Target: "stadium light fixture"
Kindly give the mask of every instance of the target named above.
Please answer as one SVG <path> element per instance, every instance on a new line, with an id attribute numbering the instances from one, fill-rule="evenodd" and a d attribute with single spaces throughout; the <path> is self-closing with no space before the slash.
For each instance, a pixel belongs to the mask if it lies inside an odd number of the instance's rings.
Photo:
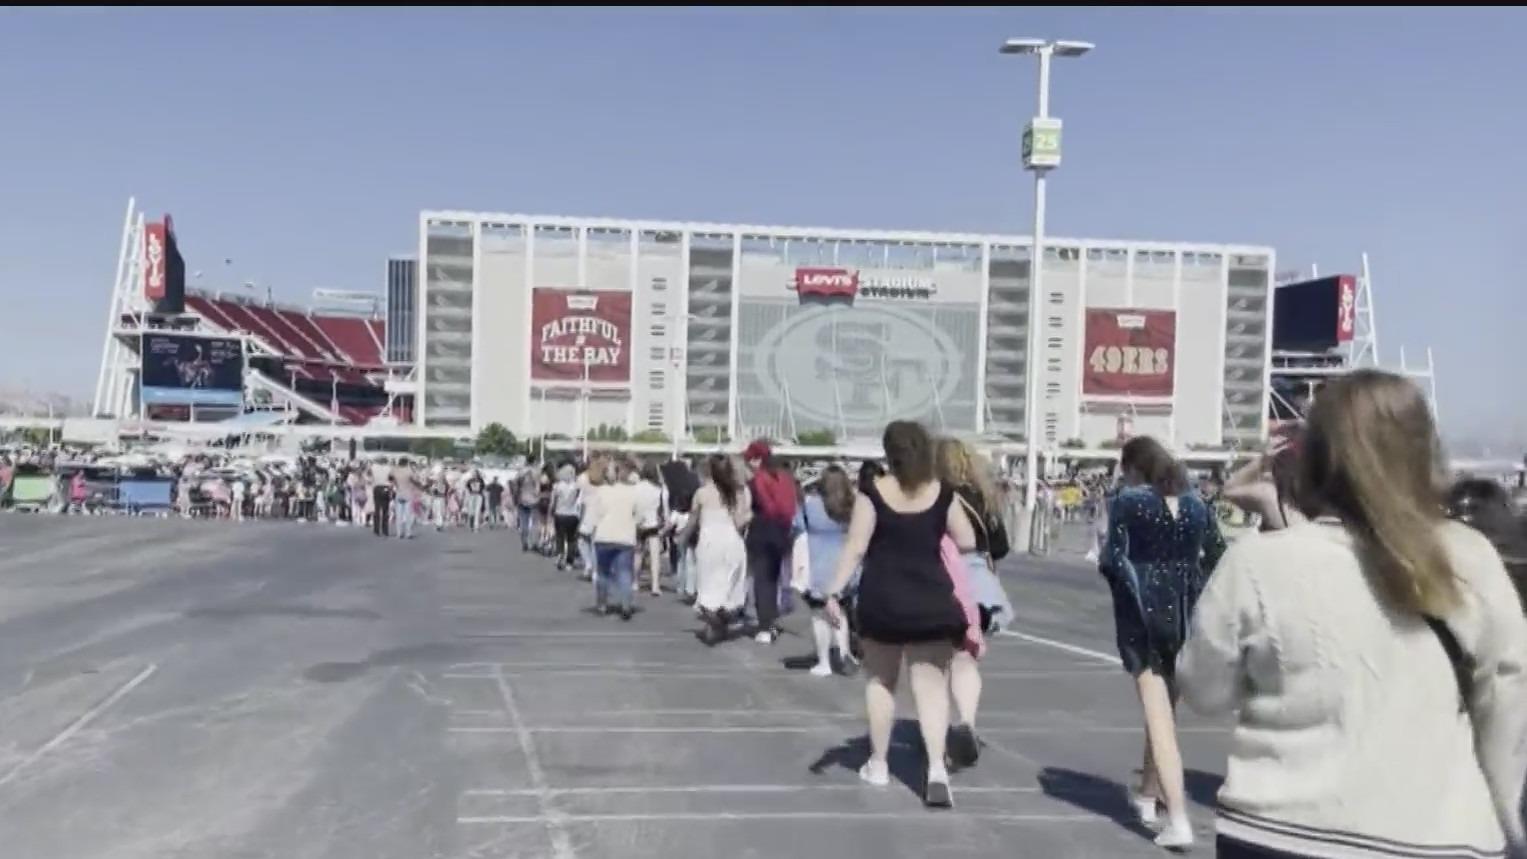
<path id="1" fill-rule="evenodd" d="M 1045 40 L 1028 38 L 1012 38 L 1005 41 L 1000 50 L 1003 54 L 1018 54 L 1035 53 L 1047 44 Z"/>
<path id="2" fill-rule="evenodd" d="M 1043 275 L 1045 264 L 1045 228 L 1046 178 L 1049 171 L 1059 166 L 1061 154 L 1061 121 L 1049 115 L 1050 64 L 1053 57 L 1079 57 L 1093 49 L 1093 43 L 1070 40 L 1050 40 L 1031 38 L 1010 38 L 999 48 L 1002 54 L 1030 54 L 1038 58 L 1037 112 L 1025 128 L 1023 139 L 1023 165 L 1035 174 L 1035 189 L 1025 377 L 1025 510 L 1021 543 L 1031 549 L 1037 544 L 1033 524 L 1037 499 L 1038 453 L 1041 432 L 1040 413 L 1040 349 L 1036 321 L 1040 318 Z"/>

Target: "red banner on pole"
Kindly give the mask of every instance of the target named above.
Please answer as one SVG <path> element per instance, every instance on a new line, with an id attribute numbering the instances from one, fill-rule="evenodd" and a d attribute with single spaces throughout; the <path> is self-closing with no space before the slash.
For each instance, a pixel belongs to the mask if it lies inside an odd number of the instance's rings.
<path id="1" fill-rule="evenodd" d="M 535 380 L 603 383 L 624 383 L 630 380 L 630 342 L 632 307 L 632 293 L 615 290 L 584 291 L 559 288 L 535 288 L 532 295 L 531 378 Z"/>
<path id="2" fill-rule="evenodd" d="M 144 245 L 142 251 L 142 265 L 144 294 L 145 298 L 154 301 L 166 298 L 166 264 L 167 260 L 166 227 L 165 222 L 151 222 L 144 225 Z"/>
<path id="3" fill-rule="evenodd" d="M 1159 398 L 1169 397 L 1173 394 L 1175 358 L 1175 311 L 1093 308 L 1086 311 L 1083 378 L 1083 395 L 1096 396 Z"/>

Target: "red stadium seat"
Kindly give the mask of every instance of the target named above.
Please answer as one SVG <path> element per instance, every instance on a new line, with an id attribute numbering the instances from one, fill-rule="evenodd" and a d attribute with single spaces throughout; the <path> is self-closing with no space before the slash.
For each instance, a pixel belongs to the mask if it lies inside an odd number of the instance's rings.
<path id="1" fill-rule="evenodd" d="M 370 325 L 367 320 L 356 318 L 314 315 L 310 318 L 342 352 L 352 366 L 363 367 L 384 367 L 380 345 L 372 333 Z"/>
<path id="2" fill-rule="evenodd" d="M 304 313 L 298 310 L 260 305 L 193 292 L 186 297 L 187 309 L 199 315 L 208 326 L 230 334 L 242 334 L 254 338 L 265 351 L 273 352 L 281 367 L 267 370 L 275 382 L 297 388 L 309 399 L 327 405 L 337 398 L 337 411 L 346 424 L 363 425 L 386 409 L 376 402 L 383 398 L 381 386 L 366 375 L 384 368 L 385 323 L 381 320 Z M 409 420 L 409 410 L 396 408 L 394 414 L 401 422 Z"/>

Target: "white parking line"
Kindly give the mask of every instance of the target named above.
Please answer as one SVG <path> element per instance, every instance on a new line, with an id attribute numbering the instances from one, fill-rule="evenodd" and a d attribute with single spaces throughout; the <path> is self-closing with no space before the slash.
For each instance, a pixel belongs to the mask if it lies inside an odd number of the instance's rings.
<path id="1" fill-rule="evenodd" d="M 567 823 L 696 822 L 729 821 L 800 821 L 817 820 L 849 823 L 870 820 L 891 820 L 908 823 L 920 822 L 941 824 L 975 820 L 996 823 L 1074 823 L 1118 825 L 1112 818 L 1094 814 L 1019 814 L 985 813 L 913 814 L 902 812 L 813 811 L 809 812 L 737 812 L 691 813 L 587 814 L 560 815 L 558 819 Z M 531 824 L 546 822 L 542 816 L 461 816 L 456 819 L 460 824 Z"/>
<path id="2" fill-rule="evenodd" d="M 668 632 L 644 631 L 604 631 L 592 630 L 575 632 L 558 630 L 556 631 L 493 631 L 460 633 L 458 637 L 476 639 L 553 638 L 557 639 L 570 638 L 589 641 L 630 639 L 635 638 L 658 638 L 693 637 L 693 633 L 685 633 L 680 631 Z"/>
<path id="3" fill-rule="evenodd" d="M 577 859 L 571 840 L 562 821 L 563 817 L 551 807 L 549 785 L 530 731 L 526 727 L 508 681 L 500 674 L 496 680 L 504 707 L 511 720 L 525 759 L 526 770 L 536 792 L 541 813 L 536 819 L 546 824 L 556 859 Z"/>
<path id="4" fill-rule="evenodd" d="M 796 679 L 809 684 L 817 684 L 822 681 L 801 670 L 757 674 L 742 670 L 733 671 L 667 670 L 628 668 L 617 666 L 607 666 L 600 668 L 552 668 L 503 671 L 505 675 L 514 678 L 530 677 L 549 678 L 568 677 L 653 679 L 708 680 Z M 1115 677 L 1118 672 L 1108 669 L 1079 668 L 1075 669 L 1029 670 L 982 670 L 982 677 L 992 680 L 1030 680 L 1087 677 Z M 451 671 L 440 675 L 447 679 L 467 679 L 494 680 L 497 674 L 491 671 Z"/>
<path id="5" fill-rule="evenodd" d="M 9 783 L 28 767 L 54 749 L 66 742 L 80 730 L 144 682 L 157 671 L 157 664 L 149 664 L 135 676 L 117 689 L 109 696 L 82 714 L 42 746 L 16 764 L 0 778 L 0 788 Z"/>
<path id="6" fill-rule="evenodd" d="M 613 795 L 635 794 L 642 795 L 710 793 L 717 794 L 750 794 L 793 793 L 813 791 L 828 791 L 859 792 L 868 789 L 862 784 L 801 785 L 779 784 L 746 785 L 742 784 L 722 784 L 718 785 L 586 787 L 574 788 L 549 788 L 547 792 L 552 796 Z M 959 793 L 988 794 L 1025 794 L 1042 792 L 1038 786 L 1008 787 L 993 786 L 974 787 L 960 786 Z M 521 797 L 536 796 L 540 793 L 533 789 L 470 789 L 463 791 L 463 796 L 482 796 Z"/>
<path id="7" fill-rule="evenodd" d="M 449 733 L 478 734 L 519 733 L 523 730 L 535 734 L 653 734 L 660 735 L 683 734 L 800 734 L 831 733 L 841 730 L 838 726 L 828 725 L 701 726 L 560 725 L 538 726 L 454 726 L 447 729 Z M 1140 734 L 1144 729 L 1140 726 L 1085 725 L 1068 722 L 1058 722 L 1052 726 L 1032 725 L 1006 727 L 983 725 L 979 731 L 984 734 L 1026 734 L 1039 735 L 1063 733 L 1070 734 Z M 1207 726 L 1178 727 L 1179 734 L 1224 734 L 1226 729 Z"/>
<path id="8" fill-rule="evenodd" d="M 1024 641 L 1049 647 L 1070 653 L 1087 657 L 1118 666 L 1122 665 L 1121 660 L 1115 655 L 1025 633 L 1010 629 L 1004 632 L 1002 636 L 1017 638 Z"/>

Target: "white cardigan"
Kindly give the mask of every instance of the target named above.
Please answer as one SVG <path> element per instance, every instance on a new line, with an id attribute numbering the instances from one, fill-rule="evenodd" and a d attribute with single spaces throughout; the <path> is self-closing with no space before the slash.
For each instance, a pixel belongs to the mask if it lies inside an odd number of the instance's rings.
<path id="1" fill-rule="evenodd" d="M 1496 551 L 1485 538 L 1463 525 L 1447 523 L 1438 530 L 1463 586 L 1464 605 L 1446 621 L 1462 646 L 1476 661 L 1471 718 L 1461 713 L 1458 683 L 1438 637 L 1421 619 L 1400 615 L 1379 603 L 1344 527 L 1314 522 L 1239 539 L 1222 558 L 1198 604 L 1190 637 L 1179 657 L 1177 676 L 1184 699 L 1201 712 L 1238 711 L 1225 783 L 1220 793 L 1219 834 L 1274 849 L 1315 857 L 1453 857 L 1471 859 L 1503 855 L 1506 838 L 1521 840 L 1520 800 L 1527 771 L 1527 618 Z"/>

